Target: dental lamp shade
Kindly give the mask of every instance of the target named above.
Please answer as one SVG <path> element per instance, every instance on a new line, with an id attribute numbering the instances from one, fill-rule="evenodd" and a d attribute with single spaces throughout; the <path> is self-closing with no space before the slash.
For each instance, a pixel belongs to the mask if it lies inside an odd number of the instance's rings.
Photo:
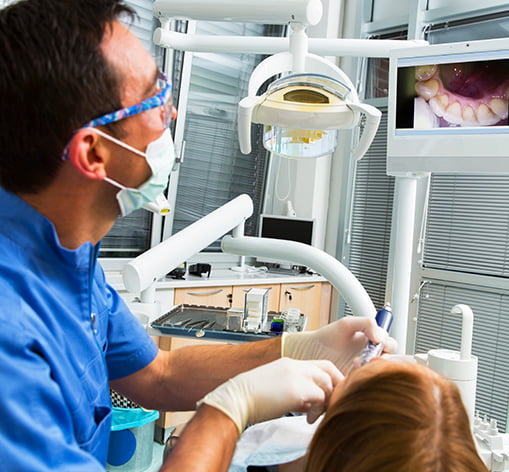
<path id="1" fill-rule="evenodd" d="M 271 84 L 266 93 L 260 96 L 248 96 L 239 102 L 239 141 L 241 152 L 247 154 L 251 152 L 251 122 L 264 124 L 263 143 L 266 150 L 279 156 L 293 158 L 316 158 L 332 153 L 338 144 L 338 129 L 352 129 L 359 124 L 363 113 L 366 117 L 363 132 L 357 146 L 352 152 L 355 160 L 361 159 L 369 147 L 376 133 L 381 115 L 380 111 L 369 105 L 359 103 L 356 93 L 351 84 L 319 74 L 295 74 L 281 78 Z"/>

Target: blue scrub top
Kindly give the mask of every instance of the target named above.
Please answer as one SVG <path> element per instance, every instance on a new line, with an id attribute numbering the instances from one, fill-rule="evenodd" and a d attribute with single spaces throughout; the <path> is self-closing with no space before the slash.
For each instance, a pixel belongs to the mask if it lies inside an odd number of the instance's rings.
<path id="1" fill-rule="evenodd" d="M 102 268 L 96 262 L 98 247 L 88 243 L 75 250 L 68 250 L 60 246 L 56 232 L 50 221 L 16 196 L 0 188 L 0 469 L 8 471 L 85 471 L 104 471 L 111 423 L 111 406 L 108 381 L 129 375 L 148 365 L 157 355 L 157 347 L 115 291 L 106 282 Z"/>

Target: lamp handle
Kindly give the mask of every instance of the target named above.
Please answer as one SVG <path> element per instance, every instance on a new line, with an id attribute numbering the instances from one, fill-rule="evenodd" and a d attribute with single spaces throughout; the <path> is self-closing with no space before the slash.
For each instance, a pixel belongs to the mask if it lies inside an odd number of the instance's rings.
<path id="1" fill-rule="evenodd" d="M 357 145 L 352 151 L 352 155 L 355 161 L 360 160 L 368 150 L 377 132 L 381 117 L 381 112 L 376 108 L 368 104 L 354 103 L 348 103 L 348 106 L 355 112 L 363 113 L 366 117 L 364 128 Z"/>
<path id="2" fill-rule="evenodd" d="M 247 96 L 240 101 L 238 107 L 238 137 L 240 150 L 244 154 L 249 154 L 251 151 L 251 126 L 254 107 L 260 102 L 263 97 L 257 96 Z"/>

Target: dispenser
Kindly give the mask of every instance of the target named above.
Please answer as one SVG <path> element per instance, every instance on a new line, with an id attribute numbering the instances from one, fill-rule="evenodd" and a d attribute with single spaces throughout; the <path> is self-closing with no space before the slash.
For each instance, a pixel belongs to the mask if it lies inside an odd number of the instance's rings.
<path id="1" fill-rule="evenodd" d="M 475 401 L 477 374 L 478 359 L 471 354 L 471 350 L 473 333 L 473 313 L 470 307 L 462 304 L 457 304 L 451 310 L 451 314 L 461 314 L 463 318 L 462 323 L 462 329 L 461 350 L 457 351 L 446 349 L 435 349 L 428 351 L 427 355 L 416 355 L 416 358 L 426 362 L 431 369 L 452 381 L 457 385 L 461 393 L 462 399 L 470 420 L 473 424 L 475 405 Z"/>

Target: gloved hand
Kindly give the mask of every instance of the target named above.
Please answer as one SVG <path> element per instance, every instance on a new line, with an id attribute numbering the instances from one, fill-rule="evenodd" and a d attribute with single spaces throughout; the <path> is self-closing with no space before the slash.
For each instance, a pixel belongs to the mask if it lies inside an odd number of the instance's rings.
<path id="1" fill-rule="evenodd" d="M 352 368 L 354 360 L 365 346 L 368 339 L 376 343 L 383 342 L 385 352 L 394 352 L 397 347 L 396 341 L 388 336 L 387 332 L 376 325 L 375 320 L 367 317 L 347 316 L 315 331 L 299 333 L 283 333 L 282 342 L 282 357 L 290 357 L 296 359 L 328 359 L 346 376 Z"/>
<path id="2" fill-rule="evenodd" d="M 205 396 L 197 405 L 204 403 L 220 410 L 232 419 L 236 425 L 240 435 L 247 425 L 280 417 L 290 412 L 307 412 L 307 418 L 310 423 L 314 422 L 326 408 L 330 395 L 334 387 L 344 376 L 328 361 L 302 361 L 286 358 L 282 358 L 238 375 L 227 381 Z"/>

